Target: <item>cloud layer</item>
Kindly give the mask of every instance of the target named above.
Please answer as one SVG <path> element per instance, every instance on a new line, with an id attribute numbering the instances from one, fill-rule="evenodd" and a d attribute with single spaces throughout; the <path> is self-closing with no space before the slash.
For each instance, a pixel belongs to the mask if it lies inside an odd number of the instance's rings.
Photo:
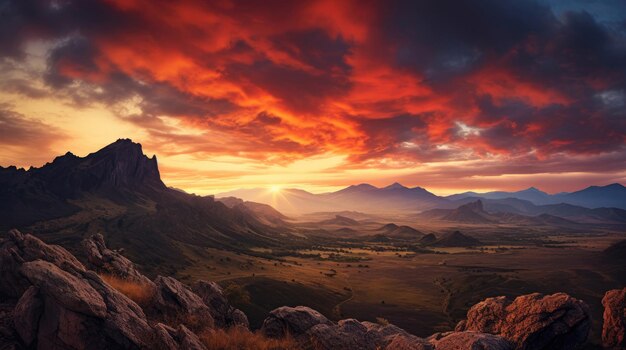
<path id="1" fill-rule="evenodd" d="M 25 63 L 28 43 L 46 43 L 45 66 L 33 80 L 15 79 L 0 85 L 3 94 L 21 95 L 34 99 L 53 96 L 79 109 L 96 104 L 105 106 L 118 119 L 143 131 L 143 143 L 160 155 L 186 154 L 196 158 L 233 156 L 259 163 L 285 166 L 299 160 L 331 154 L 345 157 L 344 163 L 331 170 L 413 168 L 423 164 L 446 167 L 438 176 L 471 176 L 540 173 L 598 173 L 598 165 L 592 159 L 623 159 L 626 152 L 626 7 L 619 1 L 583 6 L 578 0 L 559 3 L 509 0 L 343 1 L 191 1 L 177 2 L 153 0 L 61 1 L 9 0 L 0 5 L 0 54 L 5 62 Z M 4 110 L 0 116 L 11 128 L 31 128 L 26 116 Z M 622 181 L 626 166 L 611 166 L 610 180 Z M 480 161 L 484 166 L 458 169 L 454 163 Z M 33 124 L 33 132 L 40 132 L 41 124 Z"/>

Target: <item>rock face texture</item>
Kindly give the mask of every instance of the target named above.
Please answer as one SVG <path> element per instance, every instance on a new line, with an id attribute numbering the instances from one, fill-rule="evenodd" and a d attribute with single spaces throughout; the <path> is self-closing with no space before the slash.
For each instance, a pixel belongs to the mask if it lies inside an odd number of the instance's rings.
<path id="1" fill-rule="evenodd" d="M 184 284 L 171 277 L 158 276 L 155 280 L 156 290 L 153 301 L 151 303 L 154 309 L 168 320 L 177 319 L 195 328 L 213 327 L 214 321 L 208 306 L 203 301 L 200 297 L 187 288 Z"/>
<path id="2" fill-rule="evenodd" d="M 241 311 L 231 306 L 225 296 L 222 289 L 217 283 L 200 280 L 193 285 L 192 289 L 202 300 L 209 308 L 211 314 L 217 327 L 224 328 L 232 326 L 242 326 L 249 329 L 249 322 L 246 315 Z"/>
<path id="3" fill-rule="evenodd" d="M 263 324 L 261 331 L 267 336 L 273 338 L 279 338 L 288 335 L 293 336 L 303 347 L 323 350 L 336 349 L 360 349 L 364 350 L 389 349 L 433 349 L 433 347 L 424 340 L 409 334 L 401 329 L 392 325 L 384 326 L 368 322 L 362 322 L 352 319 L 341 320 L 336 324 L 329 320 L 318 312 L 307 307 L 299 306 L 297 307 L 281 307 L 273 310 Z"/>
<path id="4" fill-rule="evenodd" d="M 591 324 L 588 308 L 586 304 L 563 293 L 558 293 L 546 296 L 536 293 L 518 297 L 514 301 L 504 297 L 489 298 L 473 306 L 467 313 L 467 319 L 464 325 L 460 325 L 457 330 L 462 330 L 500 335 L 512 343 L 515 349 L 525 350 L 536 349 L 577 349 L 586 341 Z"/>
<path id="5" fill-rule="evenodd" d="M 106 247 L 102 234 L 96 234 L 81 242 L 82 249 L 86 255 L 89 268 L 95 271 L 108 274 L 122 279 L 131 281 L 155 288 L 154 283 L 149 279 L 138 271 L 133 263 L 121 254 Z"/>
<path id="6" fill-rule="evenodd" d="M 399 349 L 474 350 L 506 350 L 577 349 L 585 343 L 591 325 L 588 307 L 581 301 L 562 293 L 544 296 L 537 293 L 518 297 L 514 301 L 503 297 L 489 298 L 475 305 L 468 311 L 467 320 L 461 321 L 454 332 L 438 333 L 424 339 L 412 335 L 393 325 L 382 325 L 350 319 L 334 323 L 315 311 L 306 307 L 283 307 L 273 310 L 263 324 L 262 331 L 269 337 L 281 337 L 288 333 L 305 347 L 312 347 L 316 349 L 379 349 L 394 350 Z M 622 294 L 620 311 L 624 311 Z M 610 326 L 616 329 L 620 326 Z"/>
<path id="7" fill-rule="evenodd" d="M 158 277 L 154 283 L 138 272 L 130 261 L 119 254 L 106 248 L 102 236 L 94 236 L 83 244 L 90 265 L 102 271 L 155 290 L 149 303 L 154 306 L 154 317 L 148 317 L 142 308 L 129 298 L 112 287 L 93 271 L 86 269 L 72 254 L 60 247 L 46 244 L 31 235 L 12 230 L 6 239 L 0 242 L 0 332 L 0 349 L 176 349 L 205 350 L 204 346 L 195 333 L 184 325 L 192 325 L 198 330 L 213 328 L 213 313 L 225 320 L 228 315 L 231 325 L 245 324 L 239 317 L 240 310 L 233 309 L 217 288 L 212 288 L 212 294 L 206 293 L 206 299 L 219 300 L 220 309 L 213 311 L 201 298 L 182 283 L 170 277 Z M 170 325 L 161 324 L 159 319 Z"/>
<path id="8" fill-rule="evenodd" d="M 604 320 L 602 335 L 602 342 L 604 347 L 611 349 L 626 349 L 626 288 L 608 291 L 602 300 L 602 303 L 604 307 L 604 312 L 603 316 Z"/>
<path id="9" fill-rule="evenodd" d="M 501 337 L 496 335 L 467 331 L 462 332 L 449 332 L 436 334 L 428 338 L 429 342 L 434 346 L 436 350 L 513 350 L 514 348 L 512 343 Z"/>
<path id="10" fill-rule="evenodd" d="M 13 284 L 2 283 L 1 293 L 8 297 L 20 297 L 13 311 L 14 326 L 22 343 L 26 346 L 50 349 L 82 349 L 89 348 L 130 349 L 152 346 L 153 332 L 141 308 L 127 297 L 111 287 L 92 271 L 87 271 L 78 260 L 63 248 L 46 244 L 31 235 L 26 235 L 14 230 L 9 233 L 8 240 L 3 242 L 0 251 L 3 278 L 10 277 Z"/>

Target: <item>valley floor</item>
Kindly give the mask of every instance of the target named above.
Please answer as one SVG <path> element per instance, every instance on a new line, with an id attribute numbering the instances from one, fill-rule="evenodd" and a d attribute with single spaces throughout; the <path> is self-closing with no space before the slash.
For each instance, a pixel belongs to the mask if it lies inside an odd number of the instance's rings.
<path id="1" fill-rule="evenodd" d="M 236 286 L 244 296 L 236 305 L 248 314 L 252 327 L 258 327 L 269 310 L 282 305 L 294 306 L 303 305 L 316 309 L 333 319 L 350 318 L 381 322 L 380 317 L 419 336 L 452 329 L 464 315 L 470 306 L 487 297 L 502 295 L 515 296 L 536 292 L 548 294 L 563 291 L 590 304 L 594 322 L 590 339 L 597 344 L 601 333 L 602 307 L 600 302 L 606 290 L 626 286 L 626 266 L 607 258 L 602 252 L 611 244 L 626 237 L 618 232 L 558 234 L 542 232 L 522 232 L 509 227 L 505 228 L 465 227 L 463 232 L 469 232 L 484 243 L 478 247 L 432 248 L 424 251 L 406 248 L 394 243 L 378 243 L 335 240 L 327 245 L 309 249 L 294 249 L 288 253 L 258 249 L 266 258 L 209 249 L 185 248 L 195 262 L 177 274 L 183 280 L 209 279 L 217 281 L 224 286 Z"/>

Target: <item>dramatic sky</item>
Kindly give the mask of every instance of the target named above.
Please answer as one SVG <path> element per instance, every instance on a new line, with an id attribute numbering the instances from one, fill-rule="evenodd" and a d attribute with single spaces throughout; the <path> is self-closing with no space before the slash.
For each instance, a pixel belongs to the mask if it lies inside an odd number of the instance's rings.
<path id="1" fill-rule="evenodd" d="M 0 0 L 0 165 L 39 166 L 68 151 L 83 156 L 123 137 L 142 143 L 145 153 L 157 155 L 166 184 L 202 194 L 244 187 L 271 186 L 299 187 L 318 192 L 362 182 L 383 185 L 396 181 L 412 186 L 422 186 L 441 194 L 464 190 L 517 189 L 534 186 L 553 192 L 626 181 L 626 2 L 622 0 L 533 0 L 307 1 L 210 1 L 128 0 L 88 1 Z"/>

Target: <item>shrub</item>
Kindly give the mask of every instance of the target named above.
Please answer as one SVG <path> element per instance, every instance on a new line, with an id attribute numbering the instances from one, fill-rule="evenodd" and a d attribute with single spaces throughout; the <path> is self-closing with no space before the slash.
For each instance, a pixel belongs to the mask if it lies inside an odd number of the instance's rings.
<path id="1" fill-rule="evenodd" d="M 242 327 L 234 327 L 227 329 L 217 329 L 204 332 L 199 334 L 199 338 L 209 350 L 295 350 L 299 348 L 294 340 L 290 336 L 280 339 L 276 339 L 268 338 L 257 332 L 252 332 Z"/>
<path id="2" fill-rule="evenodd" d="M 143 307 L 147 306 L 152 298 L 154 292 L 150 286 L 133 281 L 128 280 L 124 279 L 111 275 L 105 274 L 101 274 L 100 277 L 108 284 L 112 287 L 128 297 L 139 305 Z"/>
<path id="3" fill-rule="evenodd" d="M 376 321 L 379 325 L 386 326 L 390 324 L 388 320 L 384 318 L 380 317 L 378 317 L 377 316 Z"/>
<path id="4" fill-rule="evenodd" d="M 225 296 L 232 304 L 237 305 L 245 305 L 251 303 L 251 299 L 249 294 L 245 288 L 240 285 L 235 283 L 231 283 L 224 288 L 223 292 Z"/>

